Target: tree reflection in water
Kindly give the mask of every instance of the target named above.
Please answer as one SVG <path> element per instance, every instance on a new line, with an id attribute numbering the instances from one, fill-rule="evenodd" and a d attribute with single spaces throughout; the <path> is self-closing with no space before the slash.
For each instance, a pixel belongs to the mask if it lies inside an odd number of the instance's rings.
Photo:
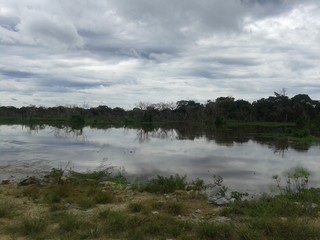
<path id="1" fill-rule="evenodd" d="M 279 141 L 275 141 L 272 147 L 273 149 L 274 154 L 276 154 L 282 157 L 283 159 L 286 151 L 287 153 L 289 150 L 289 144 L 288 140 L 277 140 Z"/>
<path id="2" fill-rule="evenodd" d="M 179 135 L 177 131 L 174 129 L 152 128 L 154 129 L 145 127 L 143 128 L 137 129 L 137 137 L 139 141 L 139 143 L 148 143 L 151 139 L 152 138 L 165 139 L 169 139 L 174 140 L 179 139 Z"/>
<path id="3" fill-rule="evenodd" d="M 287 139 L 279 139 L 268 137 L 271 128 L 240 127 L 236 128 L 198 128 L 192 125 L 181 124 L 181 125 L 155 127 L 147 124 L 139 128 L 135 128 L 139 143 L 146 143 L 150 142 L 152 138 L 159 139 L 184 140 L 193 140 L 201 138 L 205 138 L 208 142 L 212 141 L 219 145 L 232 147 L 235 144 L 240 144 L 249 142 L 251 140 L 263 145 L 266 145 L 273 150 L 273 153 L 283 157 L 290 147 L 298 151 L 306 151 L 311 147 L 311 143 L 298 143 L 291 142 Z M 26 128 L 29 134 L 36 134 L 40 131 L 48 127 L 52 129 L 51 131 L 55 137 L 72 137 L 78 140 L 86 142 L 88 139 L 82 126 L 69 126 L 63 125 L 59 126 L 37 125 L 22 126 Z M 115 127 L 109 126 L 99 127 L 98 129 L 110 130 Z M 273 132 L 281 133 L 286 130 L 280 128 L 278 129 L 272 129 Z M 131 128 L 125 128 L 121 127 L 126 133 Z"/>
<path id="4" fill-rule="evenodd" d="M 22 128 L 23 129 L 25 128 L 30 135 L 37 135 L 41 129 L 42 130 L 43 130 L 49 127 L 52 130 L 50 131 L 55 137 L 59 138 L 60 137 L 71 137 L 80 141 L 87 142 L 88 140 L 87 136 L 84 134 L 83 129 L 84 128 L 75 128 L 72 126 L 67 126 L 63 125 L 59 126 L 54 126 L 54 127 L 42 124 L 43 125 L 23 125 Z"/>

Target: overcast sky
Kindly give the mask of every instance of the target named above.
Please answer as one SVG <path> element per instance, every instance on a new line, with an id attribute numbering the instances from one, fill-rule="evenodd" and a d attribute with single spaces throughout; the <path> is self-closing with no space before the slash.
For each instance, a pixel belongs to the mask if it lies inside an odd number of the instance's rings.
<path id="1" fill-rule="evenodd" d="M 76 105 L 81 106 L 90 106 L 107 105 L 111 107 L 120 106 L 128 110 L 141 101 L 154 103 L 161 102 L 175 102 L 182 99 L 202 102 L 222 96 L 230 96 L 251 101 L 272 95 L 274 91 L 286 88 L 290 97 L 300 93 L 308 94 L 312 99 L 320 99 L 320 0 L 122 0 L 0 0 L 0 105 L 5 106 L 10 105 L 19 107 L 32 104 L 38 106 Z"/>

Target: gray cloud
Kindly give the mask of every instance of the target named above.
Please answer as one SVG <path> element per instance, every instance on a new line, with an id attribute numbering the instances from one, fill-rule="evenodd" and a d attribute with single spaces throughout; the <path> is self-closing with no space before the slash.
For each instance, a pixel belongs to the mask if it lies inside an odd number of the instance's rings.
<path id="1" fill-rule="evenodd" d="M 76 0 L 64 1 L 34 0 L 23 1 L 13 0 L 3 0 L 0 4 L 0 89 L 2 93 L 1 105 L 37 104 L 36 99 L 43 99 L 42 104 L 49 105 L 82 102 L 84 98 L 91 105 L 103 104 L 131 108 L 136 102 L 143 101 L 154 102 L 187 99 L 203 101 L 225 95 L 252 100 L 272 94 L 276 90 L 286 87 L 292 93 L 305 93 L 320 99 L 318 86 L 314 83 L 319 75 L 317 68 L 319 64 L 320 14 L 319 2 L 315 0 L 298 1 L 274 0 L 210 0 L 160 1 L 138 0 L 133 4 L 130 0 L 117 1 Z"/>

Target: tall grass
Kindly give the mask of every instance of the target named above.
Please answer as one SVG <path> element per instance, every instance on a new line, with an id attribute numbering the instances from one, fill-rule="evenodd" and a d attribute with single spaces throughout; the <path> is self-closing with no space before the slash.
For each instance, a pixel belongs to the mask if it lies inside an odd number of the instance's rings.
<path id="1" fill-rule="evenodd" d="M 186 176 L 181 176 L 177 174 L 176 175 L 168 177 L 160 176 L 159 175 L 155 178 L 144 184 L 143 189 L 144 190 L 151 193 L 159 193 L 163 194 L 166 193 L 172 193 L 176 190 L 182 190 L 185 188 L 186 184 Z"/>

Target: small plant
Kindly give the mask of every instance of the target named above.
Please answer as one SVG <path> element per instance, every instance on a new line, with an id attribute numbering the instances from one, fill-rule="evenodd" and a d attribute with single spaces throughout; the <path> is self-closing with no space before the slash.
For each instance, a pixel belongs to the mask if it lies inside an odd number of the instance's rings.
<path id="1" fill-rule="evenodd" d="M 284 173 L 284 176 L 286 180 L 286 184 L 285 186 L 281 186 L 281 178 L 277 175 L 273 175 L 272 177 L 276 183 L 276 187 L 281 191 L 279 192 L 292 193 L 299 192 L 308 187 L 309 178 L 311 174 L 309 170 L 305 168 L 300 166 L 301 167 L 296 167 Z"/>
<path id="2" fill-rule="evenodd" d="M 231 193 L 231 198 L 233 198 L 238 201 L 244 200 L 243 199 L 243 198 L 248 196 L 249 194 L 247 192 L 243 192 L 233 191 Z"/>
<path id="3" fill-rule="evenodd" d="M 11 218 L 13 215 L 15 208 L 14 204 L 13 204 L 10 202 L 6 200 L 0 200 L 0 219 L 3 218 Z"/>
<path id="4" fill-rule="evenodd" d="M 232 236 L 235 235 L 233 227 L 227 224 L 220 224 L 209 222 L 202 222 L 204 223 L 200 223 L 198 227 L 198 239 L 232 239 Z"/>
<path id="5" fill-rule="evenodd" d="M 23 230 L 24 234 L 29 235 L 33 235 L 38 234 L 44 231 L 47 225 L 47 222 L 42 218 L 36 217 L 32 217 L 30 218 L 25 218 L 22 222 Z"/>
<path id="6" fill-rule="evenodd" d="M 182 214 L 182 213 L 184 209 L 184 205 L 182 203 L 176 202 L 168 202 L 167 205 L 167 210 L 169 214 L 174 215 L 178 215 Z"/>
<path id="7" fill-rule="evenodd" d="M 105 204 L 114 202 L 114 195 L 110 194 L 112 193 L 104 192 L 99 192 L 95 195 L 95 199 L 96 203 L 101 204 Z"/>
<path id="8" fill-rule="evenodd" d="M 218 195 L 222 197 L 225 197 L 226 193 L 228 189 L 228 187 L 224 186 L 223 183 L 223 177 L 222 177 L 218 175 L 213 175 L 213 178 L 214 186 L 219 187 L 219 191 Z"/>
<path id="9" fill-rule="evenodd" d="M 80 207 L 84 209 L 88 209 L 94 207 L 96 204 L 95 200 L 91 198 L 83 198 L 79 200 L 78 203 Z"/>
<path id="10" fill-rule="evenodd" d="M 49 177 L 56 183 L 60 183 L 63 181 L 61 180 L 64 173 L 64 170 L 60 168 L 52 168 L 50 174 L 49 172 Z"/>
<path id="11" fill-rule="evenodd" d="M 93 171 L 85 172 L 84 173 L 80 172 L 70 171 L 69 176 L 70 180 L 71 178 L 73 182 L 77 183 L 81 183 L 85 182 L 89 180 L 93 180 L 94 182 L 98 182 L 107 180 L 110 176 L 110 168 L 108 168 L 106 169 L 97 171 Z"/>
<path id="12" fill-rule="evenodd" d="M 286 173 L 287 183 L 287 188 L 292 191 L 300 191 L 303 189 L 307 188 L 310 175 L 310 171 L 307 169 L 303 167 L 297 167 L 291 170 Z"/>
<path id="13" fill-rule="evenodd" d="M 49 203 L 59 203 L 62 199 L 67 197 L 72 193 L 74 189 L 73 188 L 70 184 L 66 183 L 67 184 L 53 184 L 50 186 L 48 188 L 44 195 L 45 201 Z"/>
<path id="14" fill-rule="evenodd" d="M 144 207 L 142 203 L 138 202 L 133 202 L 129 203 L 128 207 L 131 212 L 135 213 L 140 212 L 142 211 Z"/>
<path id="15" fill-rule="evenodd" d="M 117 173 L 110 177 L 109 180 L 109 181 L 119 184 L 127 184 L 128 182 L 128 180 L 125 175 L 125 171 L 124 168 L 120 168 Z"/>
<path id="16" fill-rule="evenodd" d="M 73 214 L 66 213 L 62 215 L 60 221 L 60 228 L 66 232 L 74 231 L 75 230 L 79 229 L 86 224 L 85 223 L 82 219 L 81 221 L 81 217 L 74 214 Z"/>
<path id="17" fill-rule="evenodd" d="M 105 226 L 107 231 L 116 232 L 123 232 L 125 229 L 126 231 L 128 218 L 123 212 L 117 211 L 113 211 L 109 209 L 105 209 L 99 213 L 99 217 L 100 219 L 104 219 L 106 221 L 106 225 Z"/>
<path id="18" fill-rule="evenodd" d="M 176 190 L 184 190 L 186 183 L 185 178 L 186 180 L 186 175 L 182 176 L 181 176 L 177 174 L 174 176 L 166 177 L 157 175 L 157 178 L 155 178 L 151 180 L 145 184 L 145 191 L 153 193 L 171 193 L 175 191 Z"/>
<path id="19" fill-rule="evenodd" d="M 191 184 L 193 188 L 193 190 L 197 191 L 201 191 L 201 190 L 205 189 L 205 187 L 204 180 L 199 178 L 197 178 L 191 182 Z"/>

